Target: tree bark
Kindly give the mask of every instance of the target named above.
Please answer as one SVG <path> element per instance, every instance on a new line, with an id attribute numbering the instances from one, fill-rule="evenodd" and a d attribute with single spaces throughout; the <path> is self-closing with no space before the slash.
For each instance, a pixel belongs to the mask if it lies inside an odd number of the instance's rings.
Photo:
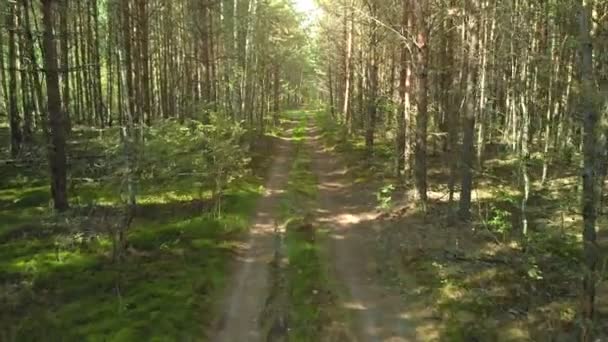
<path id="1" fill-rule="evenodd" d="M 352 134 L 352 123 L 353 119 L 351 114 L 350 101 L 351 82 L 352 74 L 351 66 L 352 62 L 353 40 L 353 27 L 352 18 L 349 11 L 353 9 L 349 9 L 344 12 L 345 38 L 346 48 L 344 58 L 344 87 L 343 102 L 342 115 L 345 121 L 347 129 L 349 135 Z"/>
<path id="2" fill-rule="evenodd" d="M 475 151 L 474 142 L 476 114 L 475 112 L 474 93 L 475 71 L 473 63 L 475 59 L 475 48 L 477 44 L 476 25 L 474 15 L 469 9 L 468 18 L 468 31 L 470 36 L 468 46 L 468 57 L 466 75 L 466 112 L 464 116 L 464 123 L 462 159 L 461 169 L 462 179 L 461 191 L 459 207 L 460 218 L 465 221 L 470 219 L 471 196 L 472 188 L 474 160 Z"/>
<path id="3" fill-rule="evenodd" d="M 121 0 L 122 4 L 123 33 L 124 55 L 124 59 L 126 79 L 126 85 L 127 99 L 129 115 L 132 117 L 135 124 L 139 123 L 136 113 L 134 89 L 132 56 L 131 19 L 130 0 Z"/>
<path id="4" fill-rule="evenodd" d="M 426 14 L 428 5 L 426 1 L 416 1 L 417 37 L 417 45 L 418 49 L 417 64 L 417 89 L 418 87 L 417 105 L 418 109 L 416 121 L 415 167 L 414 175 L 415 173 L 416 186 L 419 198 L 425 204 L 427 200 L 427 165 L 426 165 L 428 117 L 428 74 L 429 52 L 428 41 L 429 29 Z"/>
<path id="5" fill-rule="evenodd" d="M 11 143 L 10 148 L 12 157 L 15 157 L 19 154 L 23 140 L 21 128 L 21 121 L 18 109 L 17 86 L 17 56 L 16 33 L 17 29 L 16 12 L 16 3 L 12 2 L 9 2 L 6 17 L 6 23 L 8 30 L 8 79 L 9 77 L 8 102 L 9 109 L 8 111 Z"/>
<path id="6" fill-rule="evenodd" d="M 583 292 L 581 314 L 583 320 L 581 338 L 584 342 L 593 340 L 593 322 L 595 314 L 594 301 L 595 303 L 598 260 L 598 248 L 596 240 L 596 228 L 598 196 L 600 192 L 598 188 L 597 175 L 599 168 L 600 157 L 602 152 L 598 147 L 598 126 L 599 114 L 595 104 L 597 93 L 594 82 L 593 67 L 593 48 L 591 34 L 591 12 L 593 5 L 591 0 L 582 0 L 580 8 L 579 29 L 581 64 L 581 104 L 583 123 L 583 157 L 584 157 L 582 174 L 583 190 L 582 206 L 583 214 L 583 259 L 584 263 L 583 274 Z"/>
<path id="7" fill-rule="evenodd" d="M 454 20 L 451 15 L 446 24 L 447 35 L 445 39 L 445 56 L 444 60 L 445 66 L 443 100 L 447 118 L 447 166 L 449 171 L 448 184 L 448 200 L 449 206 L 448 219 L 448 223 L 451 224 L 455 221 L 454 198 L 456 180 L 458 163 L 458 152 L 459 116 L 457 97 L 452 90 L 454 83 L 454 74 L 452 69 L 454 65 L 454 42 L 456 35 L 452 33 L 452 28 L 454 24 Z M 454 1 L 452 0 L 450 5 L 454 6 Z"/>
<path id="8" fill-rule="evenodd" d="M 399 177 L 404 169 L 406 162 L 405 154 L 406 148 L 406 113 L 409 109 L 409 100 L 408 77 L 410 72 L 409 67 L 409 55 L 406 37 L 409 31 L 408 26 L 409 11 L 408 10 L 409 0 L 402 0 L 401 15 L 401 40 L 399 86 L 399 104 L 397 112 L 397 130 L 395 142 L 396 142 L 396 168 L 395 172 L 397 177 Z"/>
<path id="9" fill-rule="evenodd" d="M 366 148 L 368 156 L 372 156 L 374 145 L 374 139 L 377 113 L 378 91 L 378 65 L 377 61 L 378 49 L 378 30 L 376 21 L 372 20 L 370 24 L 370 48 L 367 68 L 368 76 L 367 117 L 365 121 L 365 136 Z M 376 17 L 377 7 L 375 0 L 370 0 L 370 14 L 372 17 Z"/>
<path id="10" fill-rule="evenodd" d="M 44 33 L 43 46 L 43 50 L 47 89 L 47 104 L 49 120 L 48 155 L 51 178 L 51 192 L 54 204 L 54 208 L 59 211 L 64 211 L 69 208 L 67 190 L 67 177 L 66 144 L 64 121 L 64 117 L 62 112 L 61 99 L 59 88 L 59 78 L 55 38 L 53 30 L 54 22 L 54 0 L 42 0 L 42 9 Z"/>
<path id="11" fill-rule="evenodd" d="M 69 5 L 68 0 L 62 0 L 62 8 L 60 16 L 61 42 L 61 55 L 62 77 L 62 100 L 63 110 L 66 121 L 66 129 L 69 133 L 72 128 L 70 106 L 70 76 L 69 69 L 70 65 L 69 60 L 69 32 L 68 27 Z"/>
<path id="12" fill-rule="evenodd" d="M 150 74 L 149 51 L 148 40 L 149 36 L 147 0 L 138 0 L 138 9 L 139 21 L 138 19 L 139 46 L 138 51 L 140 55 L 139 66 L 141 70 L 140 75 L 140 96 L 142 116 L 141 120 L 145 120 L 147 125 L 151 125 L 152 121 L 150 89 Z"/>

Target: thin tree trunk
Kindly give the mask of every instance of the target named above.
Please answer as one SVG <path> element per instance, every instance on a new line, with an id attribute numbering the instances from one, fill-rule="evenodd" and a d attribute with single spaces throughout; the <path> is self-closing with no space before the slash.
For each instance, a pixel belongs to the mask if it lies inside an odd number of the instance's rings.
<path id="1" fill-rule="evenodd" d="M 425 204 L 427 200 L 427 167 L 426 163 L 427 145 L 428 107 L 428 65 L 429 61 L 428 32 L 428 25 L 426 15 L 428 5 L 426 1 L 417 1 L 416 7 L 418 56 L 417 67 L 417 76 L 418 98 L 417 103 L 418 111 L 416 121 L 415 167 L 415 176 L 419 199 Z"/>
<path id="2" fill-rule="evenodd" d="M 329 95 L 330 113 L 332 118 L 335 118 L 334 94 L 333 89 L 333 71 L 331 65 L 331 63 L 328 63 L 328 85 Z"/>
<path id="3" fill-rule="evenodd" d="M 346 44 L 345 59 L 344 63 L 345 67 L 345 73 L 343 102 L 342 115 L 345 121 L 347 129 L 349 135 L 352 134 L 352 124 L 353 120 L 350 107 L 350 99 L 351 81 L 352 73 L 351 66 L 352 62 L 353 40 L 353 29 L 352 16 L 345 10 L 344 18 L 345 22 L 345 36 Z M 352 9 L 348 10 L 352 12 Z"/>
<path id="4" fill-rule="evenodd" d="M 411 72 L 410 67 L 410 57 L 411 59 L 406 39 L 402 37 L 400 59 L 399 92 L 400 101 L 397 113 L 396 153 L 396 174 L 398 177 L 403 169 L 405 175 L 407 174 L 405 168 L 408 163 L 407 146 L 408 138 L 406 132 L 406 125 L 410 110 L 409 95 L 409 85 Z M 405 38 L 409 30 L 410 17 L 409 4 L 409 0 L 402 0 L 401 15 L 401 33 Z"/>
<path id="5" fill-rule="evenodd" d="M 583 293 L 581 313 L 583 320 L 581 338 L 584 342 L 593 341 L 593 322 L 595 315 L 594 301 L 595 303 L 598 260 L 598 248 L 596 240 L 596 226 L 598 197 L 599 193 L 597 178 L 598 166 L 602 152 L 598 147 L 598 128 L 599 114 L 595 105 L 596 92 L 593 71 L 593 48 L 591 34 L 591 11 L 594 2 L 590 0 L 581 0 L 579 29 L 580 33 L 581 75 L 581 104 L 583 123 L 583 189 L 582 209 L 583 213 L 583 252 L 584 268 Z"/>
<path id="6" fill-rule="evenodd" d="M 138 26 L 139 38 L 138 51 L 140 55 L 139 68 L 141 68 L 140 77 L 140 90 L 142 94 L 140 96 L 142 116 L 141 120 L 145 120 L 146 124 L 150 125 L 152 121 L 150 89 L 150 71 L 148 38 L 149 34 L 148 19 L 147 0 L 138 0 L 139 10 L 139 28 Z"/>
<path id="7" fill-rule="evenodd" d="M 72 128 L 70 106 L 70 76 L 69 69 L 70 65 L 69 60 L 69 32 L 68 27 L 69 5 L 69 0 L 62 0 L 62 9 L 60 15 L 61 45 L 61 52 L 62 82 L 63 86 L 62 93 L 62 98 L 63 110 L 66 122 L 66 129 L 69 134 Z"/>
<path id="8" fill-rule="evenodd" d="M 84 106 L 84 102 L 82 90 L 82 69 L 80 68 L 74 72 L 75 78 L 75 96 L 76 104 L 75 112 L 78 124 L 84 121 L 83 113 L 85 110 Z M 73 23 L 73 46 L 74 50 L 73 65 L 79 65 L 81 58 L 80 59 L 81 49 L 80 34 L 78 20 L 78 16 L 74 16 Z"/>
<path id="9" fill-rule="evenodd" d="M 452 69 L 454 65 L 454 45 L 455 35 L 451 32 L 454 22 L 451 16 L 446 24 L 446 28 L 449 33 L 445 40 L 445 68 L 446 72 L 444 85 L 445 89 L 443 94 L 445 103 L 444 108 L 447 113 L 447 129 L 448 133 L 447 142 L 447 164 L 449 170 L 448 187 L 448 200 L 449 204 L 448 223 L 452 224 L 455 218 L 454 198 L 457 168 L 458 134 L 458 113 L 456 97 L 454 94 L 450 94 L 450 90 L 454 83 Z M 454 3 L 452 0 L 451 4 L 453 7 Z"/>
<path id="10" fill-rule="evenodd" d="M 62 111 L 59 83 L 59 78 L 57 58 L 57 54 L 53 30 L 54 22 L 54 11 L 53 4 L 57 1 L 51 0 L 42 0 L 43 25 L 44 29 L 43 50 L 47 92 L 47 105 L 49 117 L 49 126 L 48 155 L 51 177 L 51 192 L 54 204 L 54 208 L 59 211 L 65 211 L 69 207 L 68 203 L 67 186 L 67 169 L 66 152 L 65 123 Z"/>
<path id="11" fill-rule="evenodd" d="M 471 10 L 468 14 L 468 31 L 470 36 L 468 46 L 468 58 L 466 70 L 466 111 L 464 117 L 464 123 L 462 159 L 461 169 L 462 179 L 461 191 L 459 207 L 459 213 L 462 220 L 470 220 L 471 195 L 473 182 L 474 145 L 475 125 L 476 120 L 474 91 L 475 69 L 472 61 L 475 59 L 475 49 L 477 37 L 476 34 L 476 22 Z"/>
<path id="12" fill-rule="evenodd" d="M 131 29 L 131 21 L 130 0 L 121 0 L 122 4 L 123 33 L 124 55 L 124 61 L 126 77 L 126 86 L 128 110 L 128 114 L 133 120 L 135 124 L 138 123 L 137 117 L 135 111 L 134 85 L 133 76 L 132 52 Z"/>
<path id="13" fill-rule="evenodd" d="M 274 78 L 273 83 L 273 96 L 274 100 L 273 117 L 274 124 L 277 125 L 279 124 L 280 99 L 280 72 L 279 65 L 275 63 L 273 74 Z"/>
<path id="14" fill-rule="evenodd" d="M 99 116 L 101 127 L 103 128 L 108 124 L 107 111 L 103 99 L 103 98 L 101 67 L 101 55 L 99 29 L 99 17 L 98 4 L 97 0 L 91 0 L 93 23 L 93 31 L 94 41 L 90 43 L 93 44 L 92 49 L 93 56 L 92 61 L 94 65 L 93 69 L 94 73 L 94 81 L 93 83 L 96 102 L 95 102 L 96 110 Z"/>
<path id="15" fill-rule="evenodd" d="M 9 111 L 8 109 L 11 144 L 11 154 L 14 158 L 19 154 L 23 138 L 21 128 L 21 121 L 18 109 L 17 86 L 17 57 L 16 34 L 17 28 L 18 26 L 16 18 L 16 5 L 13 1 L 8 3 L 9 8 L 6 14 L 6 23 L 8 30 L 8 69 L 9 78 L 8 101 Z"/>
<path id="16" fill-rule="evenodd" d="M 372 20 L 370 27 L 370 53 L 367 67 L 368 73 L 368 94 L 367 115 L 365 129 L 365 140 L 368 157 L 372 155 L 374 146 L 374 139 L 377 113 L 378 81 L 378 67 L 377 63 L 378 47 L 378 41 L 377 22 Z M 375 0 L 371 0 L 370 8 L 371 8 L 371 17 L 376 17 L 376 5 Z"/>
<path id="17" fill-rule="evenodd" d="M 22 132 L 23 142 L 26 146 L 32 142 L 32 123 L 33 113 L 35 110 L 35 97 L 33 96 L 31 91 L 33 88 L 31 84 L 30 69 L 37 73 L 36 66 L 27 60 L 26 54 L 28 39 L 27 34 L 21 34 L 19 41 L 19 54 L 20 76 L 21 98 L 23 114 L 23 123 Z M 21 12 L 17 11 L 17 17 L 22 18 L 28 15 L 28 10 L 27 5 L 21 7 Z M 25 26 L 29 23 L 25 20 L 20 20 L 20 32 L 27 32 L 30 28 Z"/>

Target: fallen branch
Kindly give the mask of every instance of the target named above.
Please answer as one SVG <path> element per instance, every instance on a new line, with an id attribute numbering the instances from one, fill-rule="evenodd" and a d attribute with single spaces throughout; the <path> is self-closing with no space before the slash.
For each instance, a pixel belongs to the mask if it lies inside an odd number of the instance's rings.
<path id="1" fill-rule="evenodd" d="M 511 261 L 503 258 L 490 257 L 486 256 L 478 257 L 468 257 L 464 255 L 459 255 L 448 251 L 444 251 L 444 255 L 443 258 L 452 261 L 468 262 L 479 263 L 500 264 L 505 265 L 511 264 Z"/>

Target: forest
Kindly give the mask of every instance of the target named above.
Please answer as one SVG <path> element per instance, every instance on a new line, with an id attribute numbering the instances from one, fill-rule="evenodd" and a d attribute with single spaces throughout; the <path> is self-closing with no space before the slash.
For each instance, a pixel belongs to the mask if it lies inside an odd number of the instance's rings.
<path id="1" fill-rule="evenodd" d="M 608 0 L 0 0 L 0 341 L 583 341 L 608 341 L 608 114 Z"/>

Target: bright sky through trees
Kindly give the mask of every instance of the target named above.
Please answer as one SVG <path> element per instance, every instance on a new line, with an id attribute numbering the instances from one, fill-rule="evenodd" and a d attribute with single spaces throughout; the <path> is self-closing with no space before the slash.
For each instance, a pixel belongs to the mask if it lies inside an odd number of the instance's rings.
<path id="1" fill-rule="evenodd" d="M 294 0 L 295 7 L 300 11 L 306 13 L 312 13 L 317 12 L 318 8 L 314 0 Z"/>
<path id="2" fill-rule="evenodd" d="M 314 0 L 293 0 L 296 10 L 306 15 L 307 17 L 304 23 L 307 27 L 318 17 L 320 9 L 319 8 Z"/>

